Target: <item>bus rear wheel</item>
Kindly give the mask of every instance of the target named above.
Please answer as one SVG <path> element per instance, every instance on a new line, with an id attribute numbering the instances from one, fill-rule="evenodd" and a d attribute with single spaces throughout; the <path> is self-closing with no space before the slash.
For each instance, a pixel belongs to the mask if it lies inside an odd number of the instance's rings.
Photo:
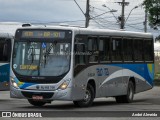
<path id="1" fill-rule="evenodd" d="M 87 88 L 85 92 L 85 96 L 83 100 L 79 101 L 73 101 L 74 105 L 78 107 L 88 107 L 92 105 L 94 98 L 95 95 L 93 94 L 95 93 L 94 90 L 93 86 L 89 84 L 88 83 Z"/>
<path id="2" fill-rule="evenodd" d="M 46 103 L 47 102 L 41 101 L 35 101 L 31 99 L 28 99 L 28 101 L 31 105 L 39 107 L 45 105 Z"/>
<path id="3" fill-rule="evenodd" d="M 129 81 L 127 92 L 127 95 L 120 96 L 116 96 L 116 102 L 119 103 L 129 103 L 133 102 L 134 94 L 134 85 L 132 81 Z"/>

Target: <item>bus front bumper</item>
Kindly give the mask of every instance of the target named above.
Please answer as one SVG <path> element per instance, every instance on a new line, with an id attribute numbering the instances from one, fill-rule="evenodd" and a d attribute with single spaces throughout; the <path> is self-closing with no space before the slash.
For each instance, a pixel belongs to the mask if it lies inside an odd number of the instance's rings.
<path id="1" fill-rule="evenodd" d="M 27 99 L 33 99 L 33 96 L 40 96 L 44 99 L 42 100 L 47 100 L 51 101 L 56 100 L 72 100 L 71 95 L 71 88 L 67 88 L 64 90 L 47 91 L 42 91 L 32 90 L 18 89 L 12 86 L 9 88 L 11 89 L 10 92 L 10 97 L 12 98 Z"/>

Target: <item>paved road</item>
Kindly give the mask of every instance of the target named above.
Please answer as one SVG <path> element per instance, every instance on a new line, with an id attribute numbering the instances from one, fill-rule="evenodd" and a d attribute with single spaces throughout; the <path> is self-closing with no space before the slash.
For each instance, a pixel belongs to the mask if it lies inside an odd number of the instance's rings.
<path id="1" fill-rule="evenodd" d="M 136 113 L 139 111 L 160 111 L 160 87 L 154 87 L 153 89 L 145 92 L 140 93 L 135 95 L 134 102 L 129 104 L 120 104 L 116 103 L 114 98 L 101 98 L 95 99 L 93 106 L 88 108 L 76 108 L 73 104 L 72 102 L 57 101 L 53 101 L 52 104 L 46 104 L 45 106 L 38 108 L 40 107 L 35 107 L 31 105 L 26 101 L 28 100 L 16 99 L 11 99 L 9 96 L 9 92 L 7 91 L 0 91 L 0 111 L 34 111 L 36 112 L 47 111 L 48 115 L 49 114 L 51 110 L 53 114 L 54 112 L 56 117 L 57 114 L 64 114 L 64 116 L 69 113 L 71 117 L 73 116 L 75 117 L 76 115 L 80 116 L 80 115 L 88 117 L 96 116 L 97 113 L 97 117 L 100 117 L 101 114 L 98 113 L 104 113 L 106 112 L 109 116 L 114 117 L 118 117 L 119 115 L 116 111 L 118 111 L 123 114 L 127 114 L 128 113 L 123 111 L 135 111 Z M 103 119 L 104 118 L 99 118 L 99 120 Z M 115 111 L 116 112 L 109 112 L 111 111 Z M 57 118 L 55 119 L 59 119 L 61 118 Z M 120 118 L 123 119 L 125 118 Z"/>

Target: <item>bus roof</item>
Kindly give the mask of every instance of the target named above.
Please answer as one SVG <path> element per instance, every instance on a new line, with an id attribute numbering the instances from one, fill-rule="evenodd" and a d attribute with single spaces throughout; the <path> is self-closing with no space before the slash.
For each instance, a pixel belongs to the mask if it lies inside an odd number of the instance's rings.
<path id="1" fill-rule="evenodd" d="M 102 36 L 107 36 L 122 37 L 128 37 L 143 38 L 152 38 L 153 40 L 153 35 L 150 33 L 146 33 L 138 32 L 128 31 L 116 30 L 102 29 L 90 29 L 80 28 L 80 34 L 87 34 L 94 35 L 95 33 Z"/>
<path id="2" fill-rule="evenodd" d="M 41 27 L 43 26 L 39 27 L 35 27 L 36 26 L 32 27 L 23 27 L 18 29 L 57 29 L 70 30 L 75 32 L 75 34 L 81 34 L 85 35 L 85 34 L 89 35 L 93 35 L 94 37 L 95 33 L 97 35 L 103 36 L 107 36 L 122 37 L 120 36 L 126 37 L 147 38 L 151 38 L 152 40 L 153 36 L 151 33 L 148 33 L 136 32 L 130 31 L 118 30 L 102 29 L 98 29 L 84 28 L 76 27 L 60 26 L 53 26 Z"/>

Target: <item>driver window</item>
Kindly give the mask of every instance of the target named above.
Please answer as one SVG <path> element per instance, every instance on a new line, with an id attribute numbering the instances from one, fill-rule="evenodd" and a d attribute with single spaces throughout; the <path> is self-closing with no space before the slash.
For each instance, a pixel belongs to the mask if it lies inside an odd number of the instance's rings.
<path id="1" fill-rule="evenodd" d="M 87 43 L 86 36 L 77 36 L 75 39 L 74 53 L 75 57 L 75 66 L 80 65 L 85 65 L 86 63 L 86 57 L 87 59 L 86 50 L 86 45 Z"/>

